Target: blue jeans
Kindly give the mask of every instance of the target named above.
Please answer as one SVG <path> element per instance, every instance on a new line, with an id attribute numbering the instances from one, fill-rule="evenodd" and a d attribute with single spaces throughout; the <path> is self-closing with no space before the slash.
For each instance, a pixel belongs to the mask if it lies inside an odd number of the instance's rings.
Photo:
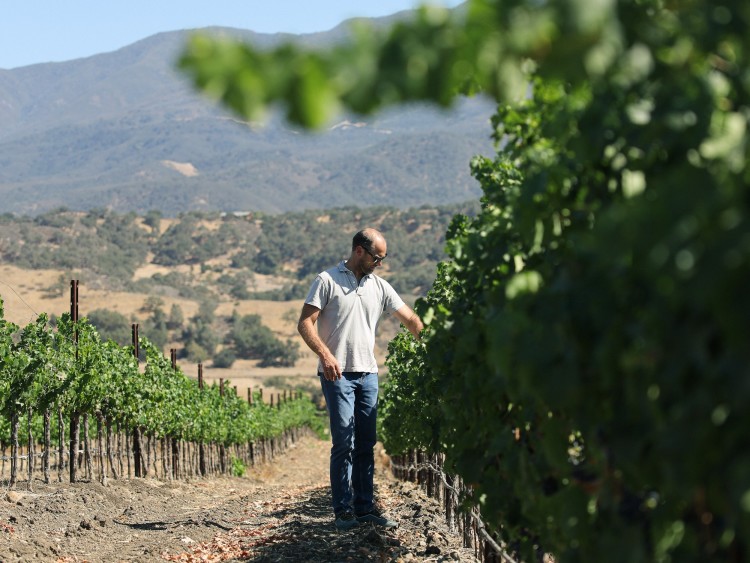
<path id="1" fill-rule="evenodd" d="M 329 415 L 332 444 L 330 459 L 330 476 L 332 495 L 332 504 L 334 513 L 353 509 L 356 514 L 368 513 L 373 507 L 374 446 L 376 442 L 376 426 L 378 391 L 378 373 L 344 372 L 340 380 L 328 381 L 319 373 L 323 393 L 325 397 Z"/>

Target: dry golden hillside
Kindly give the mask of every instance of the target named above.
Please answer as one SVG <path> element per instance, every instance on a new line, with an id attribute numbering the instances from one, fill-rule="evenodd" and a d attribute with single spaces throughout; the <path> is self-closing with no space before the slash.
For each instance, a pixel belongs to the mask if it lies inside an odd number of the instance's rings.
<path id="1" fill-rule="evenodd" d="M 231 368 L 222 369 L 213 367 L 210 361 L 204 364 L 204 377 L 209 383 L 220 379 L 229 380 L 241 396 L 246 397 L 248 387 L 264 389 L 264 395 L 282 393 L 286 389 L 299 389 L 316 394 L 318 387 L 316 376 L 317 358 L 306 347 L 296 332 L 296 320 L 303 300 L 286 301 L 238 300 L 221 299 L 216 310 L 216 316 L 229 316 L 235 311 L 241 314 L 257 314 L 276 336 L 284 340 L 291 338 L 300 342 L 301 357 L 293 367 L 280 367 L 260 368 L 257 360 L 236 360 Z M 4 303 L 4 318 L 22 327 L 42 313 L 58 316 L 70 310 L 69 281 L 61 280 L 63 272 L 56 270 L 25 270 L 8 264 L 0 266 L 0 296 Z M 79 280 L 79 314 L 82 318 L 90 311 L 106 309 L 118 312 L 135 322 L 139 322 L 148 315 L 142 310 L 150 295 L 86 287 L 86 280 Z M 386 318 L 381 326 L 376 353 L 380 365 L 383 370 L 387 343 L 397 328 L 396 322 Z M 174 303 L 182 307 L 186 320 L 198 311 L 199 302 L 179 297 L 159 296 L 167 312 Z M 197 378 L 197 364 L 181 360 L 178 365 L 186 375 Z M 168 272 L 169 268 L 150 265 L 138 270 L 136 276 L 150 276 L 159 268 Z M 262 276 L 258 283 L 261 287 L 274 287 L 274 279 Z M 164 348 L 165 355 L 169 356 L 169 348 L 181 348 L 181 342 L 171 342 Z M 55 295 L 49 288 L 62 285 Z"/>
<path id="2" fill-rule="evenodd" d="M 157 211 L 138 217 L 133 214 L 121 215 L 100 208 L 84 212 L 61 209 L 34 217 L 0 216 L 0 296 L 4 300 L 5 318 L 23 327 L 40 313 L 58 316 L 70 310 L 70 279 L 79 279 L 79 316 L 85 317 L 96 311 L 101 312 L 97 325 L 104 328 L 102 316 L 109 318 L 109 334 L 118 329 L 120 344 L 129 340 L 130 323 L 140 323 L 140 335 L 160 343 L 167 358 L 171 348 L 178 348 L 180 358 L 195 357 L 213 358 L 222 351 L 224 339 L 232 328 L 232 316 L 259 315 L 262 324 L 273 332 L 288 353 L 287 340 L 299 345 L 300 356 L 293 367 L 260 367 L 258 360 L 236 360 L 231 368 L 217 369 L 210 359 L 203 361 L 206 380 L 230 379 L 244 397 L 248 387 L 262 387 L 273 393 L 296 387 L 317 392 L 316 359 L 297 335 L 296 324 L 307 286 L 316 273 L 336 263 L 347 251 L 352 235 L 362 225 L 372 225 L 388 233 L 389 259 L 380 272 L 409 302 L 432 283 L 437 261 L 441 256 L 445 230 L 454 213 L 472 208 L 468 205 L 410 210 L 390 208 L 342 208 L 272 216 L 256 213 L 196 213 L 166 218 Z M 394 319 L 384 318 L 376 345 L 376 356 L 383 371 L 388 342 L 399 326 Z M 197 365 L 180 359 L 178 364 L 186 375 L 197 378 Z M 208 325 L 190 324 L 199 313 L 202 319 L 209 318 Z M 196 351 L 198 331 L 208 345 Z M 184 338 L 193 329 L 191 340 Z"/>

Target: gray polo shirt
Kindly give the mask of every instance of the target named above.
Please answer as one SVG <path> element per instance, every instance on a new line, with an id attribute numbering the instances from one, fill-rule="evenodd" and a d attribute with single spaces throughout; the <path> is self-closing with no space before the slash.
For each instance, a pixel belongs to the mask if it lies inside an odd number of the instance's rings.
<path id="1" fill-rule="evenodd" d="M 385 312 L 393 313 L 405 304 L 389 283 L 374 274 L 365 275 L 358 284 L 356 277 L 345 265 L 343 259 L 338 265 L 319 274 L 314 281 L 305 302 L 321 310 L 317 322 L 318 334 L 338 361 L 342 371 L 365 372 L 377 372 L 378 368 L 374 355 L 375 331 L 381 315 Z M 323 372 L 319 362 L 318 371 Z"/>

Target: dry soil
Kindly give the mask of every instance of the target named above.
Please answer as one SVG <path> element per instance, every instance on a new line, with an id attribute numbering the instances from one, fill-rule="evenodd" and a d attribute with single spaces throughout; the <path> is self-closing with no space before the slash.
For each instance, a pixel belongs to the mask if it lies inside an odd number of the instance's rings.
<path id="1" fill-rule="evenodd" d="M 447 529 L 439 506 L 415 485 L 396 480 L 389 471 L 388 458 L 379 447 L 376 486 L 379 502 L 389 515 L 400 522 L 395 530 L 381 530 L 368 523 L 347 532 L 338 532 L 333 525 L 327 472 L 329 443 L 307 435 L 270 463 L 250 468 L 243 478 L 216 478 L 183 482 L 165 482 L 150 478 L 111 480 L 106 487 L 96 482 L 45 484 L 36 480 L 29 492 L 27 483 L 19 483 L 14 490 L 4 490 L 0 499 L 0 561 L 106 562 L 137 561 L 255 561 L 259 562 L 308 561 L 317 563 L 347 561 L 475 561 L 473 550 L 462 548 L 459 536 Z"/>

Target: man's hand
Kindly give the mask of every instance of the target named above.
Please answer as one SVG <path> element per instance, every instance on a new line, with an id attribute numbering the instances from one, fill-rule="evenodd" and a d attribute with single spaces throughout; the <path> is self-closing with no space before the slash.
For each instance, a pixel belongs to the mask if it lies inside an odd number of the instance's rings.
<path id="1" fill-rule="evenodd" d="M 329 352 L 326 354 L 324 353 L 320 358 L 324 378 L 329 381 L 336 381 L 342 377 L 342 372 L 339 364 L 335 357 Z"/>

